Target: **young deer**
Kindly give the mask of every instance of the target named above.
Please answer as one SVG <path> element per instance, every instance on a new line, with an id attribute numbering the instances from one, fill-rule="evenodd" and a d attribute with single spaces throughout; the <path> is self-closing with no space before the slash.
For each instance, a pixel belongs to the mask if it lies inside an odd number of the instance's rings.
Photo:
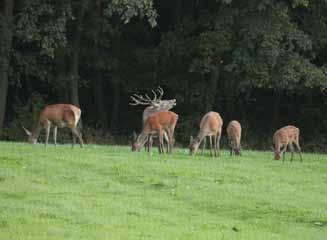
<path id="1" fill-rule="evenodd" d="M 210 153 L 212 157 L 212 140 L 213 138 L 214 152 L 214 156 L 219 155 L 220 145 L 220 141 L 222 129 L 223 121 L 219 113 L 211 111 L 204 115 L 200 123 L 200 129 L 198 135 L 193 140 L 193 137 L 191 136 L 189 148 L 190 152 L 190 156 L 196 154 L 198 148 L 202 141 L 204 140 L 202 151 L 202 154 L 205 146 L 205 137 L 208 136 L 210 141 Z"/>
<path id="2" fill-rule="evenodd" d="M 164 133 L 167 133 L 168 141 L 168 145 L 167 152 L 172 153 L 173 146 L 174 142 L 174 132 L 176 124 L 178 120 L 178 115 L 173 112 L 169 111 L 160 111 L 162 112 L 157 112 L 149 116 L 145 122 L 142 131 L 138 137 L 133 141 L 132 146 L 132 151 L 140 151 L 141 148 L 145 143 L 148 139 L 149 134 L 157 133 L 159 137 L 159 154 L 164 153 L 163 146 L 163 139 Z"/>
<path id="3" fill-rule="evenodd" d="M 235 120 L 234 120 L 230 122 L 227 127 L 227 136 L 230 148 L 230 155 L 234 154 L 233 153 L 234 151 L 235 155 L 241 155 L 241 130 L 242 132 L 241 126 L 239 122 Z"/>
<path id="4" fill-rule="evenodd" d="M 274 156 L 275 160 L 280 160 L 282 154 L 283 156 L 283 162 L 285 158 L 285 153 L 288 145 L 291 151 L 291 161 L 293 160 L 293 156 L 294 150 L 293 144 L 295 145 L 300 156 L 301 162 L 303 161 L 302 157 L 301 150 L 299 143 L 299 134 L 300 132 L 298 128 L 294 126 L 290 125 L 288 125 L 276 131 L 274 135 L 273 136 L 273 146 Z"/>
<path id="5" fill-rule="evenodd" d="M 67 127 L 71 129 L 73 138 L 73 142 L 72 147 L 75 145 L 76 137 L 79 139 L 80 146 L 83 147 L 83 141 L 81 135 L 77 129 L 77 125 L 79 121 L 81 116 L 81 112 L 80 108 L 70 104 L 52 104 L 54 105 L 49 105 L 44 108 L 40 113 L 38 123 L 36 128 L 30 131 L 23 127 L 24 131 L 25 131 L 29 138 L 28 139 L 30 143 L 35 144 L 42 129 L 45 128 L 46 130 L 46 135 L 45 146 L 47 146 L 50 132 L 51 125 L 54 124 L 53 138 L 54 136 L 54 142 L 56 145 L 57 131 L 57 127 L 62 128 Z"/>

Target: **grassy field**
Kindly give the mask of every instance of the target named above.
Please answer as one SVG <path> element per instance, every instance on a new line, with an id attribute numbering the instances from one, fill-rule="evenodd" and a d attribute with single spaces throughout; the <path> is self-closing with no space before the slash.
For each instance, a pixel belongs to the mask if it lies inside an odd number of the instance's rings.
<path id="1" fill-rule="evenodd" d="M 299 163 L 297 154 L 293 163 L 272 160 L 272 153 L 268 152 L 244 151 L 242 157 L 230 157 L 228 151 L 223 151 L 221 157 L 197 156 L 192 158 L 187 155 L 185 149 L 177 149 L 173 155 L 159 156 L 155 148 L 152 155 L 145 153 L 131 153 L 129 147 L 88 145 L 82 150 L 78 147 L 71 149 L 69 145 L 50 146 L 46 149 L 41 145 L 34 146 L 20 143 L 0 142 L 0 239 L 121 239 L 285 239 L 327 239 L 327 155 L 304 154 L 304 163 Z"/>

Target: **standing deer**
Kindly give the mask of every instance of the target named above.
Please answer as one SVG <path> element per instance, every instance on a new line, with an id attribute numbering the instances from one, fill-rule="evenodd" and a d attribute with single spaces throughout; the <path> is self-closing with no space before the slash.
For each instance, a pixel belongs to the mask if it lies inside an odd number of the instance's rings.
<path id="1" fill-rule="evenodd" d="M 234 151 L 235 155 L 241 155 L 241 130 L 242 132 L 241 126 L 239 122 L 235 120 L 234 120 L 230 122 L 227 127 L 227 136 L 230 148 L 230 155 L 234 154 L 233 153 Z"/>
<path id="2" fill-rule="evenodd" d="M 205 146 L 205 137 L 209 136 L 210 144 L 210 153 L 212 157 L 212 138 L 213 140 L 214 150 L 214 154 L 215 156 L 219 155 L 220 145 L 220 141 L 222 130 L 223 121 L 219 113 L 211 111 L 204 115 L 200 123 L 200 129 L 198 135 L 193 140 L 193 137 L 191 136 L 189 148 L 190 152 L 190 156 L 196 154 L 198 148 L 202 141 L 204 141 L 202 152 L 202 154 Z"/>
<path id="3" fill-rule="evenodd" d="M 293 144 L 295 145 L 300 156 L 301 162 L 303 161 L 302 157 L 301 150 L 299 143 L 299 135 L 300 131 L 297 127 L 290 125 L 288 125 L 276 131 L 273 136 L 273 143 L 274 159 L 276 160 L 280 160 L 282 154 L 283 156 L 283 163 L 285 159 L 285 153 L 287 149 L 288 146 L 291 151 L 291 161 L 293 160 L 293 156 L 294 150 Z"/>
<path id="4" fill-rule="evenodd" d="M 132 144 L 132 151 L 140 151 L 141 147 L 145 144 L 149 135 L 154 133 L 158 134 L 159 138 L 159 153 L 162 154 L 164 153 L 163 146 L 163 137 L 166 132 L 168 139 L 168 153 L 172 153 L 173 146 L 174 142 L 174 132 L 176 124 L 178 120 L 178 116 L 176 113 L 169 111 L 161 111 L 152 114 L 147 118 L 143 126 L 142 132 L 140 134 Z"/>
<path id="5" fill-rule="evenodd" d="M 54 130 L 53 132 L 54 142 L 56 146 L 57 131 L 57 127 L 62 128 L 67 127 L 71 129 L 73 139 L 72 146 L 73 147 L 76 141 L 76 136 L 79 140 L 80 146 L 83 147 L 83 141 L 81 135 L 77 129 L 77 125 L 79 121 L 81 116 L 81 112 L 80 108 L 70 104 L 52 104 L 54 105 L 49 105 L 42 109 L 40 113 L 38 123 L 36 128 L 30 131 L 23 127 L 24 131 L 25 131 L 29 138 L 28 139 L 30 143 L 35 144 L 42 129 L 45 128 L 46 134 L 45 146 L 47 146 L 51 127 L 52 123 L 54 126 Z"/>
<path id="6" fill-rule="evenodd" d="M 144 125 L 148 117 L 153 114 L 160 111 L 167 111 L 171 109 L 175 106 L 176 106 L 176 99 L 166 100 L 162 100 L 162 97 L 164 93 L 163 89 L 160 87 L 155 91 L 153 89 L 152 92 L 154 96 L 152 100 L 147 94 L 144 96 L 136 94 L 134 94 L 131 96 L 132 102 L 129 104 L 133 106 L 139 105 L 143 105 L 148 106 L 144 109 L 142 118 L 143 124 Z M 152 136 L 151 133 L 146 141 L 147 143 L 147 149 L 149 152 L 152 145 Z M 164 133 L 164 137 L 168 145 L 168 137 L 166 133 Z M 135 141 L 136 136 L 137 135 L 133 133 L 133 141 Z M 157 95 L 156 91 L 157 91 L 159 95 L 160 96 Z"/>

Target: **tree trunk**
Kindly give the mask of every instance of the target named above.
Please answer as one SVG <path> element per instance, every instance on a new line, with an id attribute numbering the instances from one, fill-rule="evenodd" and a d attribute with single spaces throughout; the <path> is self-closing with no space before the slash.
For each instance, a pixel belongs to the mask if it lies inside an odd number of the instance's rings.
<path id="1" fill-rule="evenodd" d="M 112 81 L 111 86 L 112 86 L 113 102 L 112 113 L 111 124 L 110 128 L 113 133 L 117 133 L 117 132 L 119 128 L 119 121 L 120 103 L 120 82 L 118 78 L 116 78 Z"/>
<path id="2" fill-rule="evenodd" d="M 104 92 L 104 85 L 103 76 L 101 72 L 102 69 L 98 69 L 95 64 L 95 75 L 93 87 L 94 96 L 96 108 L 98 123 L 103 135 L 105 135 L 108 129 L 108 125 L 109 125 L 108 121 L 107 110 L 105 105 L 106 101 L 106 98 Z M 101 40 L 101 34 L 103 31 L 103 27 L 102 4 L 101 0 L 96 0 L 95 2 L 96 12 L 95 10 L 97 20 L 95 23 L 96 25 L 94 26 L 96 29 L 95 39 L 99 39 L 98 40 L 94 45 L 93 51 L 95 52 L 97 56 L 101 56 L 101 52 L 102 50 L 100 44 L 99 44 Z"/>
<path id="3" fill-rule="evenodd" d="M 175 0 L 174 6 L 172 10 L 173 12 L 173 21 L 175 22 L 173 22 L 175 29 L 179 24 L 183 15 L 183 4 L 182 0 Z"/>
<path id="4" fill-rule="evenodd" d="M 234 87 L 234 82 L 232 79 L 228 79 L 225 83 L 225 90 L 224 88 L 226 103 L 225 109 L 226 107 L 225 113 L 225 117 L 228 122 L 229 121 L 235 119 L 235 115 L 234 108 L 235 104 L 234 103 L 234 94 L 235 92 Z M 225 123 L 228 124 L 227 122 Z"/>
<path id="5" fill-rule="evenodd" d="M 105 105 L 105 99 L 104 92 L 103 79 L 101 74 L 99 73 L 95 81 L 93 89 L 94 93 L 95 102 L 97 113 L 97 118 L 101 128 L 104 134 L 108 129 L 108 122 L 107 111 Z"/>
<path id="6" fill-rule="evenodd" d="M 6 110 L 7 97 L 8 89 L 8 77 L 10 58 L 10 53 L 12 46 L 12 27 L 11 27 L 13 16 L 14 0 L 3 0 L 2 3 L 3 7 L 2 16 L 3 27 L 3 31 L 1 35 L 3 45 L 0 48 L 0 129 L 2 129 L 4 125 L 4 122 Z"/>
<path id="7" fill-rule="evenodd" d="M 277 90 L 277 93 L 276 91 L 273 105 L 272 113 L 273 113 L 272 117 L 272 121 L 271 123 L 272 129 L 276 129 L 280 127 L 280 105 L 282 100 L 282 96 L 281 92 Z"/>
<path id="8" fill-rule="evenodd" d="M 73 50 L 71 61 L 71 67 L 69 75 L 70 87 L 70 95 L 71 103 L 77 106 L 80 106 L 79 101 L 78 87 L 79 77 L 79 59 L 80 43 L 80 39 L 81 35 L 80 30 L 76 30 L 75 34 L 74 35 L 72 51 Z"/>
<path id="9" fill-rule="evenodd" d="M 57 54 L 56 57 L 56 84 L 55 88 L 57 92 L 59 102 L 63 103 L 67 103 L 70 102 L 69 99 L 69 91 L 67 90 L 68 84 L 67 86 L 67 81 L 65 67 L 66 67 L 65 56 L 65 51 L 64 49 L 60 49 Z"/>
<path id="10" fill-rule="evenodd" d="M 119 127 L 119 120 L 120 100 L 120 75 L 119 77 L 120 71 L 120 67 L 118 66 L 115 73 L 112 78 L 111 83 L 113 99 L 112 97 L 113 106 L 112 109 L 112 114 L 110 128 L 113 133 L 117 132 L 117 131 Z M 119 60 L 120 58 L 120 49 L 121 45 L 120 40 L 121 42 L 120 35 L 120 30 L 118 29 L 116 35 L 115 33 L 115 38 L 113 44 L 114 50 L 113 52 L 115 57 Z"/>
<path id="11" fill-rule="evenodd" d="M 71 103 L 77 106 L 80 106 L 79 99 L 79 94 L 78 90 L 79 84 L 79 62 L 80 50 L 81 38 L 82 24 L 84 19 L 85 13 L 87 7 L 88 1 L 84 1 L 78 12 L 75 26 L 72 39 L 72 54 L 70 64 L 69 76 L 70 86 L 70 95 Z"/>
<path id="12" fill-rule="evenodd" d="M 211 67 L 209 83 L 209 87 L 206 101 L 206 112 L 211 111 L 214 109 L 215 109 L 215 104 L 217 88 L 220 74 L 220 70 L 219 65 L 212 65 Z"/>

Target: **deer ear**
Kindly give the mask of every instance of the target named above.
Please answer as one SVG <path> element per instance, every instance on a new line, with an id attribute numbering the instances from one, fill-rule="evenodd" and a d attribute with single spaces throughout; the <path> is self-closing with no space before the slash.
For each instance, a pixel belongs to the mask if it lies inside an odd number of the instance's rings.
<path id="1" fill-rule="evenodd" d="M 193 140 L 193 136 L 191 134 L 190 139 L 190 144 L 191 144 Z"/>
<path id="2" fill-rule="evenodd" d="M 31 132 L 24 127 L 22 126 L 23 129 L 28 136 L 32 135 L 31 134 Z"/>

